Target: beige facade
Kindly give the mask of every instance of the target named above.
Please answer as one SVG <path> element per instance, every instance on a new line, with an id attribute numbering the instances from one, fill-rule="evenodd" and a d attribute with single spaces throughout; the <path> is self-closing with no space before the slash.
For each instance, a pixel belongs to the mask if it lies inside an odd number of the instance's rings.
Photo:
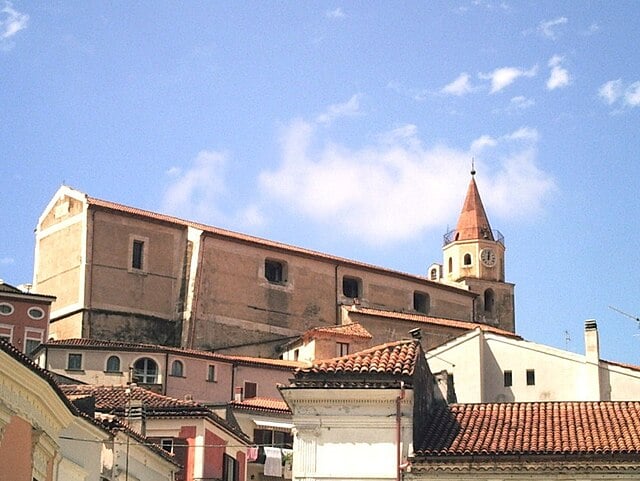
<path id="1" fill-rule="evenodd" d="M 133 381 L 158 393 L 177 399 L 185 399 L 207 404 L 226 403 L 234 399 L 235 393 L 239 390 L 254 397 L 279 397 L 278 384 L 286 383 L 300 363 L 287 361 L 214 354 L 209 352 L 137 344 L 115 343 L 79 339 L 47 342 L 34 353 L 38 364 L 52 372 L 87 384 L 109 386 L 123 386 Z"/>
<path id="2" fill-rule="evenodd" d="M 340 306 L 356 305 L 400 312 L 418 312 L 432 316 L 474 322 L 477 297 L 466 285 L 451 285 L 441 280 L 406 274 L 329 255 L 198 224 L 93 198 L 63 185 L 40 216 L 36 232 L 34 288 L 58 296 L 52 310 L 51 336 L 58 339 L 78 337 L 155 343 L 277 358 L 279 346 L 309 329 L 342 323 Z"/>

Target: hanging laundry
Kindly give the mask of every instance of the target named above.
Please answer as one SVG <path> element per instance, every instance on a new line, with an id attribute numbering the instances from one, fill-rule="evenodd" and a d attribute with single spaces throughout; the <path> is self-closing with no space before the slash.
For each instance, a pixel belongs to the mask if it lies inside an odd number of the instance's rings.
<path id="1" fill-rule="evenodd" d="M 257 460 L 259 452 L 259 448 L 256 446 L 252 446 L 247 448 L 247 462 L 252 462 Z"/>
<path id="2" fill-rule="evenodd" d="M 266 456 L 264 467 L 264 475 L 269 476 L 282 477 L 282 453 L 280 448 L 270 447 L 264 447 L 264 451 Z"/>

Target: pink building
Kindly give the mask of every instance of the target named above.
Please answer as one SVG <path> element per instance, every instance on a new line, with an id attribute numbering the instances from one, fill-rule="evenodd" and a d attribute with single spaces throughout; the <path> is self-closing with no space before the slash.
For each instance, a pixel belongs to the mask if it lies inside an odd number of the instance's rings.
<path id="1" fill-rule="evenodd" d="M 35 348 L 48 338 L 50 313 L 51 304 L 56 300 L 55 296 L 44 295 L 32 293 L 7 284 L 0 280 L 0 338 L 5 339 L 27 355 L 31 354 Z"/>

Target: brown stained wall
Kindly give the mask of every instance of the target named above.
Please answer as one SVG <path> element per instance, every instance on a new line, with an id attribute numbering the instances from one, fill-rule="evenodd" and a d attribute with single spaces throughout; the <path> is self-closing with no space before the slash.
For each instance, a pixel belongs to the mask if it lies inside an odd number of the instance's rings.
<path id="1" fill-rule="evenodd" d="M 181 303 L 179 298 L 183 274 L 183 264 L 186 245 L 186 228 L 146 221 L 138 218 L 116 215 L 95 209 L 92 214 L 92 245 L 88 246 L 89 254 L 92 260 L 91 279 L 93 288 L 89 302 L 94 309 L 124 310 L 169 319 L 179 318 Z M 131 270 L 131 245 L 133 237 L 145 239 L 145 267 L 143 272 Z"/>
<path id="2" fill-rule="evenodd" d="M 83 332 L 83 324 L 82 320 L 84 316 L 82 312 L 79 312 L 52 322 L 49 327 L 49 334 L 52 339 L 62 339 L 86 337 Z"/>
<path id="3" fill-rule="evenodd" d="M 78 221 L 39 240 L 39 263 L 35 267 L 35 289 L 39 292 L 56 295 L 56 299 L 52 306 L 53 311 L 81 302 L 80 295 L 80 289 L 82 262 L 82 223 L 79 216 Z"/>
<path id="4" fill-rule="evenodd" d="M 203 242 L 203 253 L 196 292 L 194 332 L 190 335 L 191 347 L 223 350 L 232 348 L 237 352 L 260 356 L 276 356 L 278 345 L 311 328 L 336 324 L 338 306 L 355 302 L 342 294 L 342 277 L 348 276 L 360 279 L 362 286 L 360 304 L 394 310 L 412 310 L 414 291 L 426 292 L 431 296 L 432 312 L 463 320 L 471 320 L 472 298 L 463 292 L 458 293 L 433 283 L 382 273 L 363 267 L 348 265 L 337 266 L 334 260 L 279 252 L 257 245 L 246 244 L 206 235 Z M 286 265 L 286 281 L 281 284 L 270 283 L 264 276 L 264 264 L 266 259 L 278 260 Z M 243 345 L 261 343 L 246 352 Z"/>
<path id="5" fill-rule="evenodd" d="M 196 331 L 193 337 L 195 347 L 206 348 L 213 347 L 217 348 L 267 340 L 279 340 L 311 328 L 324 325 L 334 325 L 336 320 L 334 266 L 328 262 L 320 262 L 300 256 L 277 252 L 264 248 L 207 236 L 203 242 L 203 259 L 196 288 Z M 266 258 L 278 260 L 286 264 L 286 281 L 281 284 L 271 284 L 264 276 L 264 264 Z M 269 326 L 275 326 L 277 332 L 270 332 Z"/>
<path id="6" fill-rule="evenodd" d="M 349 319 L 353 322 L 358 322 L 368 331 L 372 334 L 373 338 L 370 342 L 372 346 L 390 342 L 411 338 L 409 331 L 415 328 L 420 328 L 422 336 L 422 345 L 425 350 L 431 349 L 468 331 L 468 329 L 445 326 L 405 320 L 391 319 L 368 314 L 364 315 L 356 312 L 349 312 Z"/>

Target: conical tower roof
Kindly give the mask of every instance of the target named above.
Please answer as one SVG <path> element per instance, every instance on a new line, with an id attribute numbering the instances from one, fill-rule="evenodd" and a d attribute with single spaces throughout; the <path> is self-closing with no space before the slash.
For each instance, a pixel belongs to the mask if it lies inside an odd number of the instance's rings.
<path id="1" fill-rule="evenodd" d="M 475 170 L 471 170 L 471 177 L 463 207 L 459 217 L 456 229 L 455 240 L 457 241 L 483 239 L 495 241 L 475 180 Z"/>

